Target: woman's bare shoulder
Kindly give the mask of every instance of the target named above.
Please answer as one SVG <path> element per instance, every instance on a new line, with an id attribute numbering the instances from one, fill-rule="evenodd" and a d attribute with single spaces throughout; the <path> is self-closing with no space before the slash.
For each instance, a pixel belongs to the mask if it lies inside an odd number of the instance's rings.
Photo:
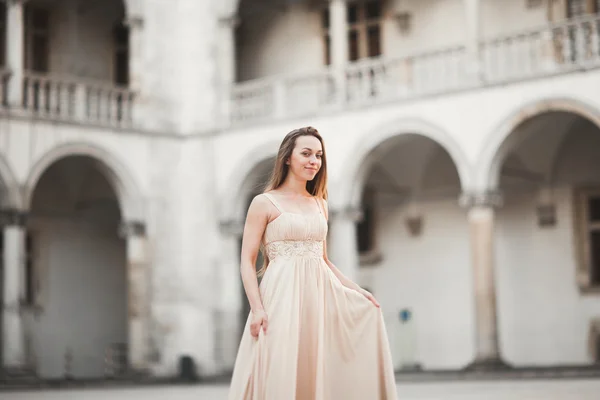
<path id="1" fill-rule="evenodd" d="M 265 193 L 261 193 L 254 196 L 250 204 L 250 208 L 262 210 L 268 210 L 271 203 L 271 201 L 263 194 Z"/>

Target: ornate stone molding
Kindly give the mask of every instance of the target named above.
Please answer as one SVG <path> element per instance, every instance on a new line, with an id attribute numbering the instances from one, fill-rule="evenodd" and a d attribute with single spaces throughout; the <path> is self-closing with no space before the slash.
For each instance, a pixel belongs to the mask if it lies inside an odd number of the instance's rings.
<path id="1" fill-rule="evenodd" d="M 119 237 L 126 238 L 134 236 L 146 236 L 146 226 L 143 222 L 139 221 L 122 221 L 119 227 Z"/>
<path id="2" fill-rule="evenodd" d="M 503 197 L 501 193 L 497 191 L 484 191 L 482 192 L 465 192 L 460 195 L 459 200 L 459 204 L 462 208 L 485 207 L 497 208 L 502 207 L 503 203 Z"/>
<path id="3" fill-rule="evenodd" d="M 27 219 L 28 215 L 25 211 L 14 209 L 2 209 L 0 212 L 0 225 L 5 226 L 23 226 L 27 223 Z"/>
<path id="4" fill-rule="evenodd" d="M 242 236 L 244 227 L 244 222 L 240 220 L 234 219 L 229 219 L 227 220 L 223 220 L 219 222 L 219 227 L 222 234 L 230 236 Z"/>

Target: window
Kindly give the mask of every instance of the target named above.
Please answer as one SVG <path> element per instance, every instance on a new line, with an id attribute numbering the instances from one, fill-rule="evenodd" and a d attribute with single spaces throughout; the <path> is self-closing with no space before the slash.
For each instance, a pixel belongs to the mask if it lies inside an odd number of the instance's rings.
<path id="1" fill-rule="evenodd" d="M 26 306 L 35 306 L 37 302 L 38 285 L 36 263 L 34 235 L 29 231 L 26 236 L 25 251 L 25 283 L 24 298 Z"/>
<path id="2" fill-rule="evenodd" d="M 348 55 L 349 61 L 354 61 L 365 58 L 376 57 L 382 54 L 381 37 L 383 14 L 383 0 L 357 0 L 348 2 L 347 8 L 348 40 Z M 322 22 L 324 33 L 325 55 L 325 61 L 326 65 L 331 65 L 331 36 L 329 18 L 329 10 L 324 10 L 322 18 Z"/>
<path id="3" fill-rule="evenodd" d="M 121 86 L 129 86 L 129 30 L 127 26 L 122 23 L 120 23 L 115 26 L 113 36 L 115 53 L 114 54 L 114 70 L 113 74 L 114 78 L 114 83 Z"/>
<path id="4" fill-rule="evenodd" d="M 576 211 L 577 215 L 576 222 L 578 228 L 579 258 L 578 274 L 580 285 L 585 289 L 600 289 L 600 188 L 581 190 L 576 194 Z"/>
<path id="5" fill-rule="evenodd" d="M 33 72 L 46 73 L 49 71 L 49 42 L 50 16 L 48 10 L 27 5 L 25 9 L 25 69 Z"/>

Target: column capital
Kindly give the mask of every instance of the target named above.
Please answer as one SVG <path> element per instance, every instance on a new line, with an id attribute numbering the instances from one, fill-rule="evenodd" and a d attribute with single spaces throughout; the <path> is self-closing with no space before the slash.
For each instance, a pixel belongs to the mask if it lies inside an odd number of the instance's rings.
<path id="1" fill-rule="evenodd" d="M 503 197 L 501 192 L 497 191 L 475 191 L 471 192 L 463 192 L 459 197 L 459 205 L 463 208 L 484 207 L 497 208 L 502 207 L 503 203 Z"/>
<path id="2" fill-rule="evenodd" d="M 353 206 L 349 206 L 344 208 L 338 209 L 332 209 L 329 214 L 331 219 L 346 219 L 351 220 L 354 222 L 360 222 L 364 217 L 362 209 Z"/>
<path id="3" fill-rule="evenodd" d="M 22 210 L 14 209 L 0 209 L 0 225 L 5 226 L 25 226 L 27 221 L 28 213 Z"/>
<path id="4" fill-rule="evenodd" d="M 144 222 L 140 221 L 130 220 L 132 221 L 122 221 L 119 226 L 119 235 L 121 238 L 138 237 L 146 235 L 146 226 Z"/>
<path id="5" fill-rule="evenodd" d="M 139 16 L 128 16 L 123 22 L 123 24 L 132 30 L 139 30 L 143 28 L 144 26 L 144 21 L 143 17 Z"/>
<path id="6" fill-rule="evenodd" d="M 223 220 L 219 222 L 219 227 L 222 234 L 229 236 L 242 236 L 244 228 L 244 222 L 240 220 L 236 219 L 226 219 L 228 220 Z"/>

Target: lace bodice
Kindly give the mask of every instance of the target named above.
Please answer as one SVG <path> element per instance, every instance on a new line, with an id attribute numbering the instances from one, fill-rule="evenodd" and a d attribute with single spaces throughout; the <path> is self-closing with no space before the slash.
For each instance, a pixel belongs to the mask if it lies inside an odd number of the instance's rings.
<path id="1" fill-rule="evenodd" d="M 312 241 L 308 240 L 306 241 L 277 241 L 267 244 L 266 247 L 268 257 L 271 261 L 281 257 L 284 258 L 298 257 L 309 258 L 319 258 L 323 257 L 323 241 Z"/>
<path id="2" fill-rule="evenodd" d="M 314 258 L 323 256 L 323 243 L 327 234 L 327 221 L 322 213 L 304 214 L 296 214 L 283 211 L 275 199 L 269 194 L 264 195 L 278 208 L 281 213 L 277 218 L 269 223 L 266 228 L 263 239 L 266 251 L 270 261 L 280 257 L 301 257 Z"/>

